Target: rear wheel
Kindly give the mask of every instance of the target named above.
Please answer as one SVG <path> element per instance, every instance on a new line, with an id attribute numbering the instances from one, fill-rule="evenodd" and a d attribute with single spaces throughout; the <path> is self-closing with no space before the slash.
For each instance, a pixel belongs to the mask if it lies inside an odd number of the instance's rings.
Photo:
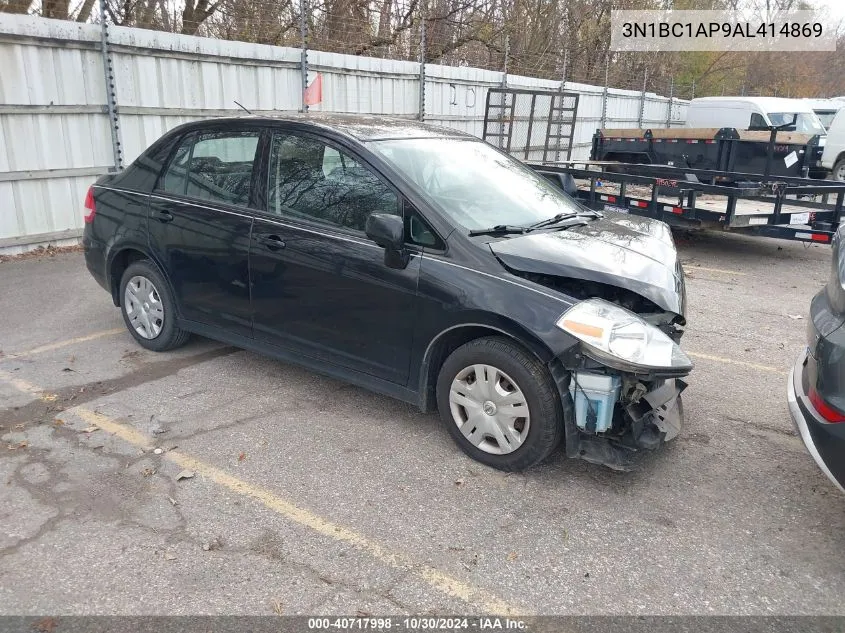
<path id="1" fill-rule="evenodd" d="M 503 338 L 491 337 L 474 340 L 455 350 L 445 361 L 440 371 L 437 388 L 438 408 L 442 419 L 453 438 L 468 455 L 485 464 L 506 471 L 522 470 L 540 463 L 559 445 L 563 435 L 563 419 L 554 383 L 546 367 L 521 347 Z"/>
<path id="2" fill-rule="evenodd" d="M 831 176 L 834 180 L 841 181 L 845 181 L 845 158 L 841 158 L 835 163 L 833 168 L 831 172 Z"/>
<path id="3" fill-rule="evenodd" d="M 183 345 L 189 339 L 189 333 L 177 327 L 175 304 L 168 285 L 154 264 L 148 260 L 140 260 L 129 265 L 122 276 L 120 286 L 121 310 L 126 326 L 139 344 L 153 351 L 166 351 Z"/>

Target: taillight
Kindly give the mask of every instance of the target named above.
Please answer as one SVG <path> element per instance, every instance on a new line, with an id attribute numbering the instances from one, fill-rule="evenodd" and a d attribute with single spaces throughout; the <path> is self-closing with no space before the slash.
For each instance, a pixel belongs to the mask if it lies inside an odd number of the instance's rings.
<path id="1" fill-rule="evenodd" d="M 89 187 L 86 195 L 85 202 L 85 207 L 86 213 L 84 217 L 85 223 L 92 223 L 96 212 L 93 191 L 93 187 Z"/>
<path id="2" fill-rule="evenodd" d="M 827 421 L 833 423 L 838 423 L 845 422 L 845 414 L 834 408 L 824 401 L 816 389 L 811 387 L 809 391 L 809 398 L 811 403 L 818 413 Z"/>

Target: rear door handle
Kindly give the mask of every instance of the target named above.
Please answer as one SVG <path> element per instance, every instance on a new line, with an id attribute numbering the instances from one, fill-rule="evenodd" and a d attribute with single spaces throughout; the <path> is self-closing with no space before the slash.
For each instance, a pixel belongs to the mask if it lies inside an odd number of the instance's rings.
<path id="1" fill-rule="evenodd" d="M 257 236 L 256 240 L 270 250 L 279 250 L 287 246 L 280 236 L 275 234 L 266 234 Z"/>
<path id="2" fill-rule="evenodd" d="M 164 223 L 168 223 L 174 220 L 173 214 L 168 211 L 162 210 L 153 212 L 153 216 L 161 222 Z"/>

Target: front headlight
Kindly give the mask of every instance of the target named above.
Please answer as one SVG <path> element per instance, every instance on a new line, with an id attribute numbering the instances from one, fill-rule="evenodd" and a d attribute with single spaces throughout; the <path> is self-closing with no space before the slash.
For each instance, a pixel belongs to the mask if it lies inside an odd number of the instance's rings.
<path id="1" fill-rule="evenodd" d="M 661 330 L 645 321 L 637 315 L 617 305 L 601 299 L 593 298 L 577 303 L 559 318 L 556 326 L 582 341 L 585 346 L 585 352 L 596 360 L 623 370 L 665 370 L 688 371 L 692 369 L 693 363 L 673 340 Z"/>

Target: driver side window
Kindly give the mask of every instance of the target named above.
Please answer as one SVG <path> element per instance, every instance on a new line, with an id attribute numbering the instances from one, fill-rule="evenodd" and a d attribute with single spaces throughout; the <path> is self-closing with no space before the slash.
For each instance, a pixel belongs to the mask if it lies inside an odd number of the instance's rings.
<path id="1" fill-rule="evenodd" d="M 767 128 L 768 125 L 763 117 L 758 113 L 753 113 L 751 116 L 749 128 L 752 129 L 756 128 L 758 129 L 763 128 Z"/>
<path id="2" fill-rule="evenodd" d="M 306 219 L 334 226 L 364 232 L 367 216 L 375 212 L 402 216 L 400 198 L 368 168 L 345 153 L 311 136 L 275 132 L 272 139 L 269 172 L 268 210 L 275 215 Z"/>

